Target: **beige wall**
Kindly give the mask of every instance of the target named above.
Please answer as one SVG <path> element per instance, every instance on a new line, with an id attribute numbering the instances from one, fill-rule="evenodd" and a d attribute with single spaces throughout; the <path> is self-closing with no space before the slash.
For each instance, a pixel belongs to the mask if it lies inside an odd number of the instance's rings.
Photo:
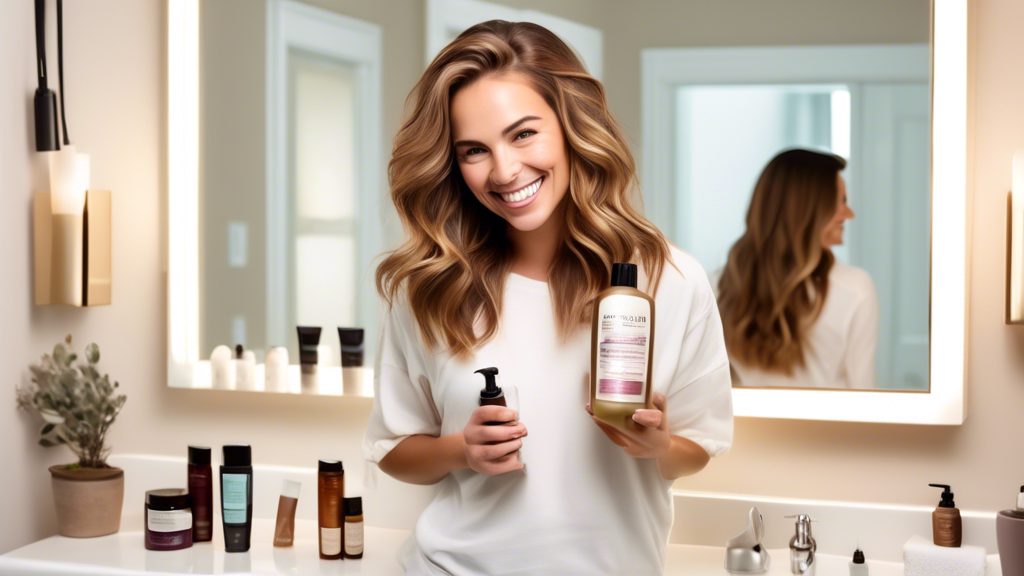
<path id="1" fill-rule="evenodd" d="M 32 13 L 25 3 L 0 2 L 0 18 L 13 33 L 0 35 L 0 71 L 13 80 L 0 98 L 0 178 L 3 208 L 2 302 L 5 325 L 0 347 L 7 385 L 0 398 L 3 474 L 0 481 L 5 522 L 0 537 L 0 553 L 50 534 L 54 528 L 46 465 L 71 459 L 63 449 L 45 450 L 35 445 L 36 423 L 13 413 L 13 385 L 26 379 L 25 366 L 70 330 L 81 343 L 96 340 L 103 349 L 103 367 L 122 383 L 129 400 L 111 436 L 116 452 L 184 455 L 187 443 L 219 444 L 237 441 L 253 442 L 255 458 L 265 462 L 307 466 L 317 457 L 329 454 L 342 458 L 354 473 L 359 465 L 358 444 L 369 410 L 369 400 L 289 397 L 166 389 L 166 291 L 163 265 L 165 221 L 165 152 L 162 1 L 95 0 L 66 4 L 69 125 L 79 145 L 92 154 L 93 185 L 114 190 L 114 305 L 85 311 L 31 306 L 29 199 L 32 189 L 46 184 L 44 166 L 32 150 L 29 100 L 34 84 Z M 1007 507 L 1024 477 L 1024 461 L 1019 457 L 1024 430 L 1024 333 L 1002 325 L 1003 202 L 1009 185 L 1011 150 L 1024 148 L 1024 109 L 1018 104 L 1024 85 L 1017 63 L 1024 60 L 1024 46 L 1017 29 L 1024 20 L 1024 5 L 1016 0 L 979 0 L 977 27 L 977 108 L 970 344 L 970 403 L 968 420 L 962 427 L 938 428 L 738 419 L 735 448 L 696 477 L 678 482 L 680 487 L 721 492 L 927 505 L 938 502 L 928 482 L 952 483 L 962 508 L 996 510 Z M 384 75 L 387 140 L 398 127 L 396 114 L 422 62 L 412 47 L 422 45 L 422 29 L 387 28 L 384 33 L 410 37 L 407 54 L 384 53 L 400 73 Z M 372 10 L 375 3 L 353 4 L 353 9 Z"/>

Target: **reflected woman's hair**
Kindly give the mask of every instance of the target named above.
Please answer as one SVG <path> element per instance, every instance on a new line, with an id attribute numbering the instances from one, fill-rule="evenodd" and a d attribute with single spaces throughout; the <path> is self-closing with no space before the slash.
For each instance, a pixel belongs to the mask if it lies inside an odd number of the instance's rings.
<path id="1" fill-rule="evenodd" d="M 569 167 L 565 234 L 548 274 L 556 324 L 563 339 L 590 321 L 591 303 L 607 283 L 612 262 L 640 261 L 655 287 L 669 253 L 666 237 L 634 207 L 640 198 L 634 160 L 608 108 L 602 84 L 588 74 L 575 52 L 551 31 L 533 23 L 492 20 L 467 29 L 437 55 L 407 98 L 407 118 L 396 136 L 388 169 L 391 195 L 406 234 L 406 241 L 383 260 L 376 273 L 377 289 L 390 305 L 403 287 L 427 346 L 446 345 L 453 355 L 464 357 L 496 334 L 505 284 L 513 263 L 513 252 L 506 236 L 506 222 L 479 203 L 463 181 L 453 147 L 449 105 L 456 91 L 482 77 L 507 73 L 523 74 L 557 115 L 564 134 Z"/>
<path id="2" fill-rule="evenodd" d="M 757 182 L 746 218 L 746 231 L 730 250 L 726 266 L 719 283 L 719 304 L 727 347 L 732 358 L 740 363 L 767 371 L 791 375 L 795 367 L 804 365 L 805 332 L 821 312 L 828 290 L 828 274 L 835 260 L 831 252 L 822 245 L 822 232 L 837 210 L 838 174 L 847 164 L 841 157 L 805 150 L 789 150 L 779 154 L 768 163 Z"/>

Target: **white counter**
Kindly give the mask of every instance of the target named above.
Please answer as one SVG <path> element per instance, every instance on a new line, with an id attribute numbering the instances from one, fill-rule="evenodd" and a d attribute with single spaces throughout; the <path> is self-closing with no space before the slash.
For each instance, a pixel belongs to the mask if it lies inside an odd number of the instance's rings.
<path id="1" fill-rule="evenodd" d="M 94 539 L 74 539 L 55 536 L 29 545 L 0 556 L 0 572 L 5 576 L 56 576 L 90 574 L 98 575 L 183 574 L 272 574 L 295 575 L 361 574 L 369 576 L 403 576 L 396 559 L 397 550 L 410 533 L 406 530 L 367 527 L 365 533 L 364 558 L 359 560 L 319 560 L 315 522 L 297 519 L 295 545 L 290 548 L 273 548 L 272 541 L 274 522 L 264 519 L 254 519 L 251 549 L 245 553 L 225 553 L 220 531 L 216 530 L 213 542 L 197 543 L 191 549 L 169 552 L 145 550 L 142 531 L 127 531 Z M 690 576 L 724 575 L 724 549 L 720 547 L 669 544 L 665 574 Z M 847 576 L 849 558 L 820 554 L 817 576 Z M 769 550 L 772 558 L 769 576 L 790 575 L 788 549 Z M 901 576 L 904 570 L 901 563 L 869 561 L 871 576 Z M 1000 576 L 997 557 L 990 555 L 987 576 Z"/>

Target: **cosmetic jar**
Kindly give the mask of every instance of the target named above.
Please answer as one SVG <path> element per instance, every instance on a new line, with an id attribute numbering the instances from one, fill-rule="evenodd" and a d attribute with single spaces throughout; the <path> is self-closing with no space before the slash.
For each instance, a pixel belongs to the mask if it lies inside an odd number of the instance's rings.
<path id="1" fill-rule="evenodd" d="M 145 548 L 151 550 L 169 551 L 187 548 L 193 546 L 192 527 L 192 514 L 190 497 L 185 489 L 160 489 L 145 492 Z"/>

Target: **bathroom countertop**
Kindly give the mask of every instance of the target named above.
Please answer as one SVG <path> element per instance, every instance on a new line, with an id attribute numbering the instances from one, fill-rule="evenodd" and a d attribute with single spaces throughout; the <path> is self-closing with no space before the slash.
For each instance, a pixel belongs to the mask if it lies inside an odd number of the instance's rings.
<path id="1" fill-rule="evenodd" d="M 403 576 L 395 557 L 399 547 L 409 534 L 407 530 L 366 527 L 365 532 L 365 552 L 363 560 L 319 560 L 316 523 L 297 519 L 295 545 L 290 548 L 274 548 L 271 543 L 275 523 L 268 519 L 254 519 L 251 550 L 246 553 L 225 553 L 220 531 L 216 529 L 213 542 L 199 543 L 188 549 L 171 552 L 148 551 L 144 548 L 142 531 L 137 530 L 91 539 L 77 539 L 55 536 L 34 543 L 0 556 L 0 572 L 6 576 L 56 576 L 88 574 L 133 575 L 158 573 L 183 574 L 361 574 L 369 576 Z M 685 574 L 689 576 L 724 575 L 724 547 L 669 544 L 667 552 L 665 575 Z M 845 576 L 849 574 L 847 557 L 820 555 L 817 576 Z M 768 576 L 790 575 L 787 549 L 769 550 L 772 560 Z M 871 576 L 903 576 L 902 563 L 868 561 Z M 989 555 L 987 576 L 1001 576 L 997 556 Z"/>

